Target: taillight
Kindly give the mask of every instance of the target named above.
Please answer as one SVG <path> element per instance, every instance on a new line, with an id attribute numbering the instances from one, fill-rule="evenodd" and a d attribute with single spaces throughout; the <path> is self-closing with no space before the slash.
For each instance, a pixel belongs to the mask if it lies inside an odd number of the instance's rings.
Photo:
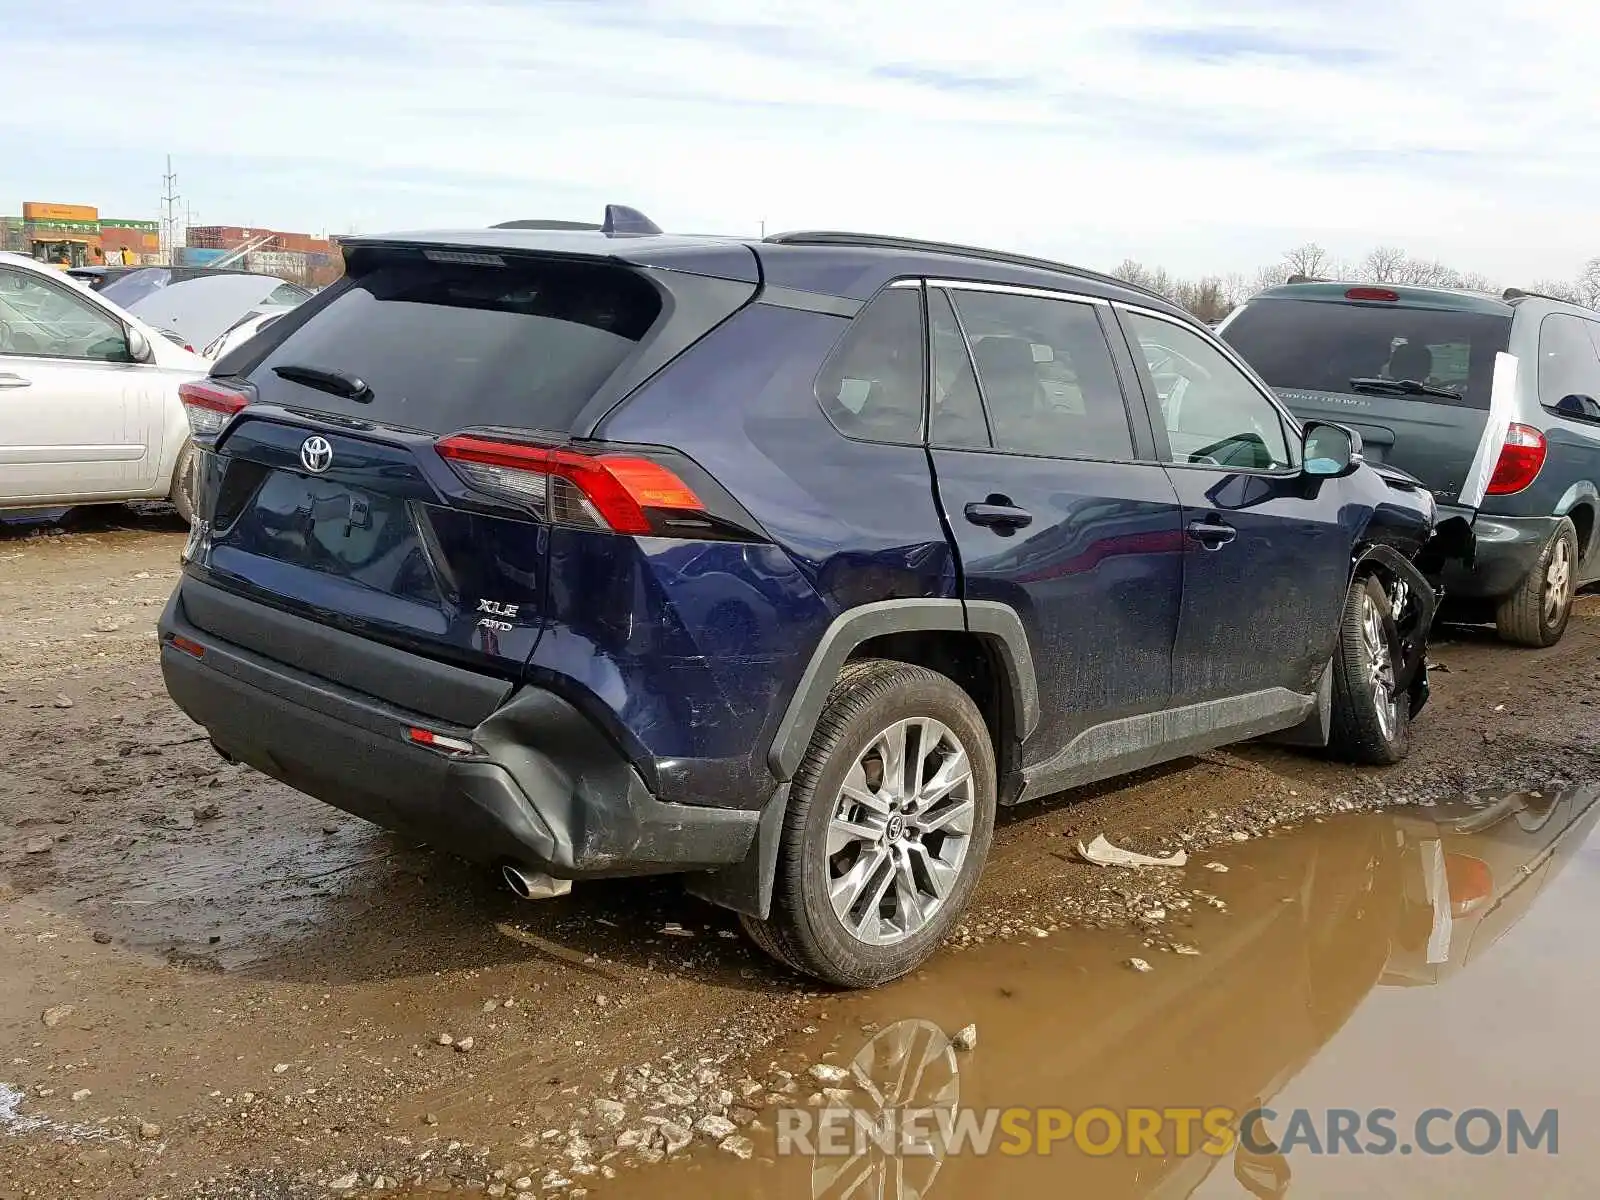
<path id="1" fill-rule="evenodd" d="M 1347 289 L 1345 296 L 1349 300 L 1366 301 L 1397 302 L 1399 298 L 1399 294 L 1391 289 L 1371 286 L 1359 286 Z"/>
<path id="2" fill-rule="evenodd" d="M 667 466 L 643 456 L 621 453 L 586 453 L 567 449 L 500 441 L 459 434 L 436 442 L 436 450 L 470 487 L 522 504 L 550 522 L 638 535 L 667 532 L 672 519 L 697 518 L 702 525 L 710 515 L 695 491 Z"/>
<path id="3" fill-rule="evenodd" d="M 179 384 L 179 395 L 189 419 L 191 431 L 197 437 L 213 437 L 225 426 L 228 420 L 248 405 L 253 397 L 248 387 L 232 386 L 206 378 Z"/>
<path id="4" fill-rule="evenodd" d="M 1503 446 L 1486 492 L 1492 495 L 1505 495 L 1519 492 L 1531 484 L 1541 469 L 1547 453 L 1547 443 L 1543 434 L 1535 428 L 1519 423 L 1512 423 L 1508 429 Z"/>

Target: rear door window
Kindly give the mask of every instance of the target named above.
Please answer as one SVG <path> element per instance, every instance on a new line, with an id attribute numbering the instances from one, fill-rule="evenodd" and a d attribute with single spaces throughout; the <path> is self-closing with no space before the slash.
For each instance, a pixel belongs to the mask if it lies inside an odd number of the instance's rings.
<path id="1" fill-rule="evenodd" d="M 1108 344 L 1093 305 L 1069 299 L 961 289 L 951 291 L 955 308 L 970 348 L 995 448 L 1013 453 L 1129 462 L 1134 456 L 1128 413 Z"/>
<path id="2" fill-rule="evenodd" d="M 921 442 L 924 381 L 924 343 L 920 288 L 898 287 L 885 290 L 857 316 L 818 377 L 817 396 L 828 418 L 842 434 L 864 440 L 913 444 Z"/>
<path id="3" fill-rule="evenodd" d="M 1407 396 L 1404 400 L 1428 403 L 1454 403 L 1487 410 L 1496 354 L 1508 348 L 1511 320 L 1507 314 L 1420 308 L 1387 302 L 1369 304 L 1268 298 L 1251 301 L 1228 324 L 1222 335 L 1274 389 L 1351 393 L 1351 380 L 1362 377 L 1413 381 L 1456 393 L 1460 400 L 1439 396 Z"/>
<path id="4" fill-rule="evenodd" d="M 1538 381 L 1540 404 L 1552 409 L 1567 395 L 1578 395 L 1600 400 L 1600 362 L 1591 333 L 1600 326 L 1573 315 L 1550 314 L 1540 323 Z"/>
<path id="5" fill-rule="evenodd" d="M 437 434 L 479 425 L 553 431 L 565 431 L 603 382 L 627 359 L 661 314 L 660 296 L 647 280 L 625 269 L 589 263 L 503 258 L 498 265 L 440 262 L 409 254 L 378 260 L 313 317 L 287 335 L 249 372 L 264 401 L 306 410 L 338 413 Z M 274 368 L 294 366 L 337 371 L 364 381 L 372 393 L 365 403 L 280 378 Z"/>

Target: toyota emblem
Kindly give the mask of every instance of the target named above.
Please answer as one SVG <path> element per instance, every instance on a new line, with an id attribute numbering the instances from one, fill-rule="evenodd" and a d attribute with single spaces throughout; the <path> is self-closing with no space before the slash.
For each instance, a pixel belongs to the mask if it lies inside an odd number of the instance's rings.
<path id="1" fill-rule="evenodd" d="M 331 466 L 333 455 L 333 448 L 327 439 L 319 435 L 313 435 L 304 441 L 300 450 L 300 461 L 307 471 L 319 474 L 324 472 Z"/>

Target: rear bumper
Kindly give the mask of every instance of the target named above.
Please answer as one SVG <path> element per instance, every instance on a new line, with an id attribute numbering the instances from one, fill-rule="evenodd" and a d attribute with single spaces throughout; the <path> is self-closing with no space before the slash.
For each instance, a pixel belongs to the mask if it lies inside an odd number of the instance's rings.
<path id="1" fill-rule="evenodd" d="M 1474 520 L 1475 556 L 1470 570 L 1457 561 L 1448 564 L 1443 575 L 1443 582 L 1449 596 L 1499 600 L 1513 592 L 1532 568 L 1560 520 L 1556 517 L 1502 517 L 1479 512 Z"/>
<path id="2" fill-rule="evenodd" d="M 199 628 L 188 618 L 181 583 L 160 619 L 161 666 L 167 689 L 178 705 L 209 733 L 219 751 L 326 803 L 473 861 L 524 866 L 567 879 L 695 870 L 742 861 L 753 844 L 759 812 L 663 803 L 651 795 L 637 773 L 598 728 L 567 701 L 543 689 L 521 687 L 476 727 L 460 726 L 422 715 L 238 646 Z M 451 755 L 417 746 L 405 734 L 413 726 L 472 743 L 472 754 Z M 359 655 L 365 640 L 304 621 L 319 639 L 349 639 L 348 653 Z M 274 612 L 275 623 L 299 621 Z"/>

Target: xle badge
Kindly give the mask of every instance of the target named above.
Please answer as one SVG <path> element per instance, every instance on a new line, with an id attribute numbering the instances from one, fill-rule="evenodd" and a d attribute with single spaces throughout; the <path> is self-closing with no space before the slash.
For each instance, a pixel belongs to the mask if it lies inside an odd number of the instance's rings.
<path id="1" fill-rule="evenodd" d="M 477 609 L 479 614 L 490 614 L 478 620 L 478 627 L 501 632 L 510 632 L 513 627 L 511 620 L 517 616 L 520 606 L 489 600 L 480 600 Z"/>

